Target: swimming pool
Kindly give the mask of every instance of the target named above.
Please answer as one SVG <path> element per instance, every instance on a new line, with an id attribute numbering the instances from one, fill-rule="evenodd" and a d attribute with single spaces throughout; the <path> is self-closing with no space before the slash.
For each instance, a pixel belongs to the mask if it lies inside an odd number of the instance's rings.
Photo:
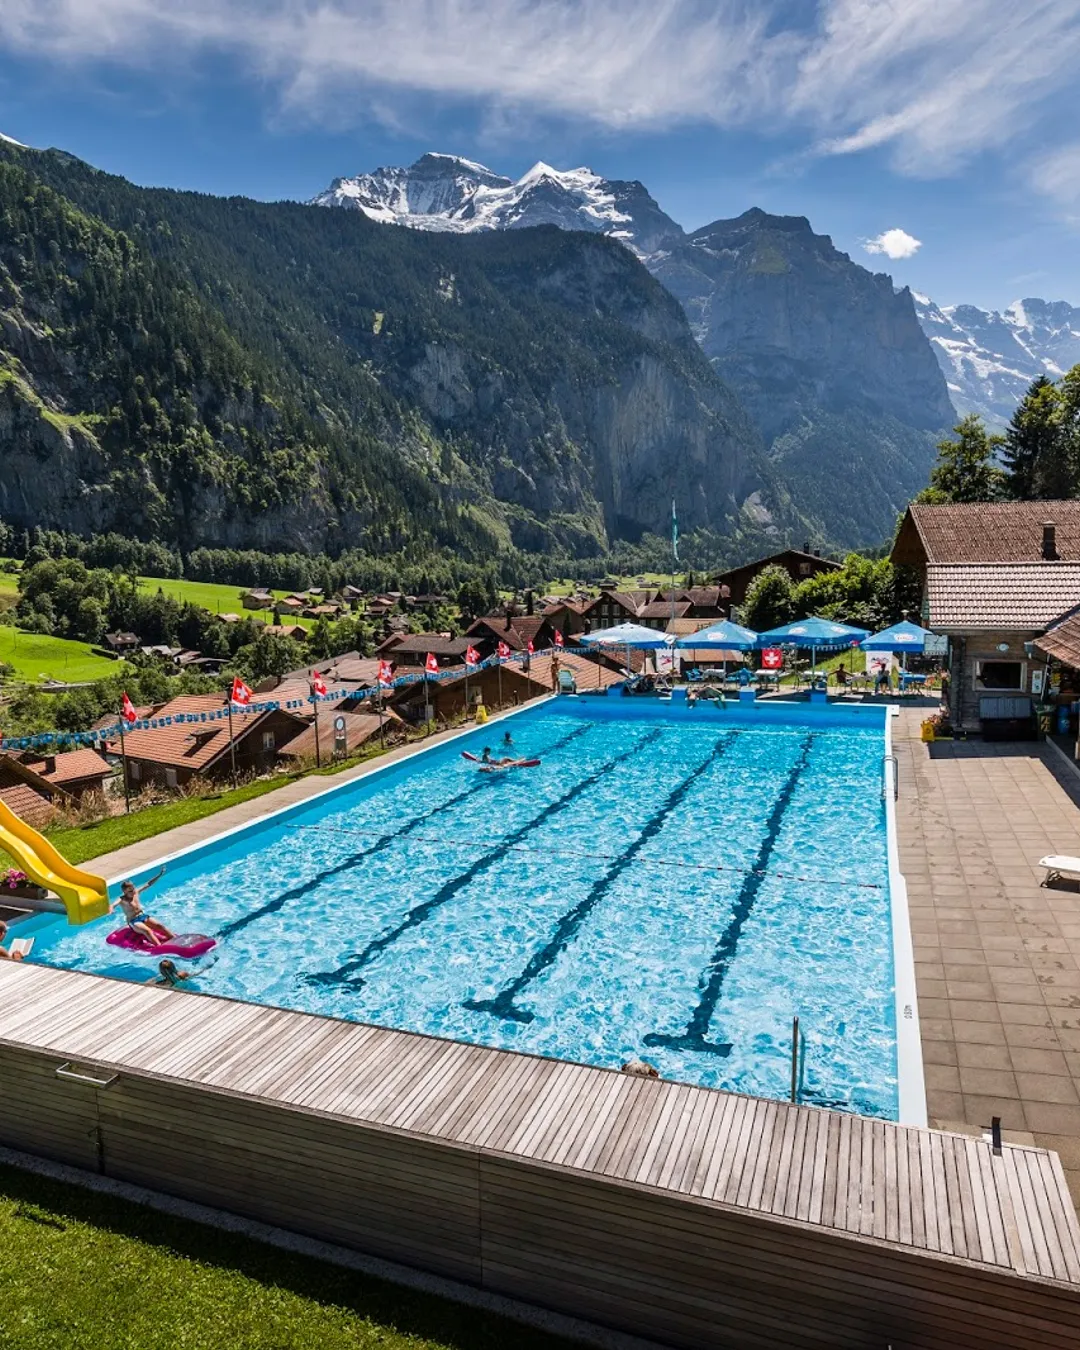
<path id="1" fill-rule="evenodd" d="M 640 1056 L 676 1080 L 784 1099 L 790 1091 L 792 1019 L 797 1015 L 805 1036 L 799 1099 L 893 1119 L 898 1118 L 897 1021 L 886 804 L 883 798 L 884 710 L 788 707 L 697 709 L 625 700 L 561 699 L 458 738 L 180 856 L 147 898 L 148 908 L 177 931 L 202 931 L 220 938 L 195 986 L 207 993 L 611 1067 Z M 127 979 L 147 979 L 155 967 L 104 944 L 115 918 L 75 930 L 53 919 L 35 921 L 35 960 Z M 480 773 L 460 756 L 500 737 L 510 729 L 516 753 L 541 758 L 540 767 L 497 776 Z"/>

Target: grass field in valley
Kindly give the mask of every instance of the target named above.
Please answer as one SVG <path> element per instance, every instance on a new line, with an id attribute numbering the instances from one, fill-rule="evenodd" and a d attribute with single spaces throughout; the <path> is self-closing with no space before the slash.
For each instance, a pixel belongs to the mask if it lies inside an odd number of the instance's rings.
<path id="1" fill-rule="evenodd" d="M 121 667 L 117 661 L 96 654 L 88 643 L 24 632 L 9 626 L 0 626 L 0 661 L 13 667 L 16 678 L 35 683 L 47 679 L 69 682 L 93 681 L 115 674 Z"/>
<path id="2" fill-rule="evenodd" d="M 245 589 L 234 585 L 151 577 L 139 577 L 140 585 L 145 591 L 155 592 L 160 588 L 165 594 L 179 601 L 189 601 L 215 614 L 226 613 L 235 613 L 245 617 L 249 616 L 269 623 L 273 622 L 273 610 L 247 611 L 243 609 L 241 597 Z M 314 622 L 283 611 L 282 622 L 295 623 L 308 627 Z M 290 593 L 285 591 L 273 591 L 274 596 L 280 600 Z"/>
<path id="3" fill-rule="evenodd" d="M 568 1342 L 490 1314 L 427 1295 L 122 1200 L 0 1165 L 0 1350 L 219 1350 L 220 1346 L 248 1350 L 374 1350 L 571 1350 Z"/>

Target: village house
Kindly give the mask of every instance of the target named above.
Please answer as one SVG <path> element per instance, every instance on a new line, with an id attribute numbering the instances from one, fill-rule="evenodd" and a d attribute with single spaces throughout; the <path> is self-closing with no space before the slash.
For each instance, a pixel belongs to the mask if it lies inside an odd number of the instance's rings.
<path id="1" fill-rule="evenodd" d="M 467 636 L 483 659 L 496 653 L 499 641 L 505 643 L 513 653 L 527 651 L 531 641 L 536 652 L 554 645 L 554 627 L 546 615 L 531 613 L 519 614 L 511 613 L 489 614 L 475 620 L 467 630 Z"/>
<path id="2" fill-rule="evenodd" d="M 625 622 L 638 622 L 642 610 L 652 601 L 654 594 L 652 590 L 634 590 L 626 591 L 604 588 L 597 597 L 583 606 L 582 612 L 585 625 L 590 631 L 606 628 Z"/>
<path id="3" fill-rule="evenodd" d="M 113 770 L 105 758 L 89 747 L 42 756 L 38 751 L 0 753 L 0 797 L 11 810 L 36 828 L 48 823 L 58 806 L 68 803 L 76 803 L 89 793 L 101 793 Z"/>
<path id="4" fill-rule="evenodd" d="M 724 598 L 728 608 L 741 606 L 745 600 L 750 583 L 768 566 L 779 566 L 787 572 L 793 583 L 797 584 L 820 574 L 841 569 L 841 563 L 811 551 L 807 543 L 803 550 L 787 549 L 716 575 L 712 579 L 714 585 L 722 590 L 726 588 L 727 594 Z"/>
<path id="5" fill-rule="evenodd" d="M 891 553 L 894 564 L 916 568 L 920 580 L 923 625 L 949 638 L 950 713 L 955 726 L 992 735 L 1034 734 L 1034 708 L 1049 698 L 1047 659 L 1069 657 L 1073 614 L 1080 606 L 1080 500 L 931 505 L 917 502 L 908 508 Z"/>
<path id="6" fill-rule="evenodd" d="M 262 610 L 272 608 L 274 601 L 272 593 L 268 588 L 256 587 L 243 592 L 241 596 L 242 607 L 247 610 Z"/>
<path id="7" fill-rule="evenodd" d="M 106 633 L 103 639 L 103 645 L 109 651 L 117 655 L 124 655 L 129 654 L 139 647 L 139 639 L 137 635 L 131 632 L 113 632 Z"/>
<path id="8" fill-rule="evenodd" d="M 404 634 L 394 633 L 376 648 L 377 654 L 386 659 L 391 659 L 398 666 L 423 669 L 429 654 L 434 656 L 441 667 L 462 662 L 466 651 L 471 644 L 468 638 L 451 638 L 443 634 L 428 633 L 414 634 Z"/>
<path id="9" fill-rule="evenodd" d="M 229 707 L 225 694 L 184 695 L 166 703 L 152 715 L 166 724 L 155 728 L 134 728 L 124 734 L 123 748 L 126 753 L 128 784 L 133 791 L 151 783 L 175 789 L 197 776 L 221 779 L 230 777 L 234 750 L 237 772 L 243 774 L 265 770 L 274 764 L 278 747 L 294 737 L 306 725 L 304 718 L 282 708 L 253 713 L 233 710 L 231 740 L 229 718 L 210 718 Z M 120 755 L 122 746 L 118 737 L 109 743 L 110 754 Z M 207 721 L 188 721 L 188 715 L 205 716 Z"/>
<path id="10" fill-rule="evenodd" d="M 313 722 L 280 747 L 277 753 L 281 759 L 295 761 L 320 760 L 324 763 L 352 755 L 371 742 L 385 738 L 389 743 L 401 739 L 402 720 L 391 707 L 384 708 L 381 718 L 377 712 L 360 712 L 334 707 L 321 714 L 317 725 Z"/>

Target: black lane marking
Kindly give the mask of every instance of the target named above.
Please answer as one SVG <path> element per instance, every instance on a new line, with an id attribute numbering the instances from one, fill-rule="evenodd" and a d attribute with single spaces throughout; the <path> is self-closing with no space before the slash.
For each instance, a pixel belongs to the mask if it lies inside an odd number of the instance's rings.
<path id="1" fill-rule="evenodd" d="M 463 872 L 445 883 L 426 900 L 409 911 L 402 921 L 369 943 L 336 971 L 315 973 L 304 976 L 308 983 L 323 985 L 345 984 L 362 989 L 365 980 L 355 972 L 370 964 L 379 954 L 449 901 L 488 867 L 497 862 L 532 831 L 568 806 L 609 771 L 636 755 L 660 736 L 659 729 L 645 736 L 628 751 L 607 762 L 593 773 L 583 779 L 472 864 Z"/>
<path id="2" fill-rule="evenodd" d="M 765 869 L 778 838 L 783 819 L 798 781 L 806 767 L 815 736 L 811 733 L 804 742 L 798 757 L 788 774 L 767 820 L 765 834 L 752 871 L 744 880 L 733 908 L 732 916 L 699 980 L 700 998 L 682 1035 L 651 1033 L 644 1037 L 644 1045 L 704 1052 L 726 1057 L 732 1049 L 732 1043 L 709 1042 L 707 1033 L 721 993 L 724 980 L 735 956 L 738 942 L 765 878 Z"/>
<path id="3" fill-rule="evenodd" d="M 439 815 L 464 801 L 476 793 L 490 786 L 490 776 L 480 774 L 477 780 L 464 790 L 423 814 L 414 817 L 398 828 L 379 837 L 376 841 L 319 873 L 312 878 L 289 889 L 257 909 L 225 925 L 217 934 L 219 939 L 233 936 L 250 924 L 279 911 L 292 900 L 301 899 L 326 881 L 350 870 L 369 857 L 382 851 Z M 546 754 L 563 748 L 580 736 L 593 729 L 593 724 L 588 724 L 571 732 L 554 743 L 542 753 Z"/>
<path id="4" fill-rule="evenodd" d="M 676 809 L 695 782 L 725 751 L 739 733 L 735 732 L 721 738 L 709 754 L 668 796 L 661 808 L 650 818 L 637 836 L 592 886 L 584 898 L 560 918 L 551 939 L 530 959 L 524 970 L 491 999 L 464 1001 L 463 1007 L 523 1023 L 532 1022 L 534 1012 L 517 1007 L 514 1001 L 518 994 L 550 966 L 573 939 L 589 914 L 602 900 L 613 883 L 633 860 L 647 842 L 657 835 L 672 812 Z"/>

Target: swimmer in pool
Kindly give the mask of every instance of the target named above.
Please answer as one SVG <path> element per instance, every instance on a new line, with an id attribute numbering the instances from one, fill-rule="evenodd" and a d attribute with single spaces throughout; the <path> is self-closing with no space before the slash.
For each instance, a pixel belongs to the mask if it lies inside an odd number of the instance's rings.
<path id="1" fill-rule="evenodd" d="M 175 936 L 172 931 L 146 913 L 141 904 L 140 895 L 164 875 L 165 866 L 138 889 L 130 880 L 122 882 L 120 899 L 109 906 L 111 914 L 119 904 L 123 912 L 129 929 L 155 947 Z"/>
<path id="2" fill-rule="evenodd" d="M 150 978 L 146 983 L 171 988 L 179 988 L 182 982 L 191 978 L 195 972 L 179 969 L 171 959 L 163 959 L 159 964 L 159 975 Z"/>

